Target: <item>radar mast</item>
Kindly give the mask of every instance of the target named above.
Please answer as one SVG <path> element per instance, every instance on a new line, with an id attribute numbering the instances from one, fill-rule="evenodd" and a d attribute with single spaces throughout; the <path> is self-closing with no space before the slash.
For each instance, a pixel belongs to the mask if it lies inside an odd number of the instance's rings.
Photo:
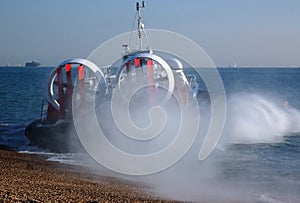
<path id="1" fill-rule="evenodd" d="M 137 31 L 136 29 L 137 35 L 136 42 L 134 51 L 142 51 L 143 49 L 143 38 L 144 36 L 144 41 L 146 42 L 145 47 L 144 49 L 149 50 L 150 50 L 151 53 L 151 48 L 149 40 L 146 33 L 144 29 L 144 24 L 142 20 L 141 13 L 141 9 L 144 8 L 145 8 L 145 4 L 143 0 L 141 4 L 138 0 L 136 3 L 136 12 L 132 28 L 130 36 L 129 44 L 127 44 L 123 45 L 124 51 L 126 53 L 128 53 L 134 50 L 130 50 L 131 44 L 132 34 L 134 31 L 134 26 L 137 19 Z"/>

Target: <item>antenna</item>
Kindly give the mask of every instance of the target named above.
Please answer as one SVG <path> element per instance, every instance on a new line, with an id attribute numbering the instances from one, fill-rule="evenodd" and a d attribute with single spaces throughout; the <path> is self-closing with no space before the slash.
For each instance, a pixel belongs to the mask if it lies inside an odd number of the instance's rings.
<path id="1" fill-rule="evenodd" d="M 139 1 L 137 1 L 136 4 L 136 8 L 138 15 L 138 32 L 139 50 L 143 49 L 142 48 L 142 40 L 141 38 L 144 27 L 144 24 L 142 23 L 142 19 L 140 11 L 140 8 L 145 8 L 144 0 L 143 2 L 142 0 L 142 5 L 141 7 Z"/>
<path id="2" fill-rule="evenodd" d="M 128 46 L 126 47 L 123 46 L 124 50 L 124 53 L 128 53 L 130 49 L 129 48 L 131 44 L 132 35 L 134 28 L 133 30 L 136 20 L 137 20 L 137 30 L 136 46 L 135 50 L 142 50 L 142 36 L 143 34 L 145 38 L 146 40 L 146 49 L 147 49 L 151 50 L 151 46 L 148 38 L 146 33 L 144 29 L 144 25 L 142 21 L 141 12 L 140 13 L 141 8 L 145 8 L 145 4 L 143 0 L 141 4 L 138 0 L 136 3 L 136 12 L 132 26 L 129 42 Z"/>
<path id="3" fill-rule="evenodd" d="M 143 0 L 142 2 L 142 6 L 140 6 L 139 2 L 137 0 L 136 5 L 136 10 L 139 11 L 140 9 L 141 8 L 145 8 L 145 5 Z"/>

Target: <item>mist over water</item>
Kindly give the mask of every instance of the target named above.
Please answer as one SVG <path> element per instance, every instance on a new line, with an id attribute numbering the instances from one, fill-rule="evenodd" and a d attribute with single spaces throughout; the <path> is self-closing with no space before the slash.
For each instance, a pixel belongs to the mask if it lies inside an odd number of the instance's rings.
<path id="1" fill-rule="evenodd" d="M 300 111 L 290 105 L 284 100 L 274 97 L 270 98 L 257 93 L 237 92 L 232 94 L 228 95 L 227 119 L 222 137 L 213 153 L 205 161 L 199 161 L 197 157 L 207 129 L 201 128 L 196 141 L 186 156 L 171 168 L 158 174 L 145 177 L 145 181 L 154 185 L 155 191 L 165 197 L 179 200 L 203 202 L 299 202 L 300 182 L 299 170 L 294 166 L 299 166 L 300 163 L 297 157 L 300 153 L 299 146 L 300 148 Z M 206 126 L 210 120 L 209 105 L 201 111 L 201 121 L 202 127 Z"/>

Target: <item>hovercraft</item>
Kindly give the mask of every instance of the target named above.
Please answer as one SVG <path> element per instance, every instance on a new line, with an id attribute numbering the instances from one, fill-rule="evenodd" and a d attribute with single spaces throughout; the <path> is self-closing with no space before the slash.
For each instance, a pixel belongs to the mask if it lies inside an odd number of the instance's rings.
<path id="1" fill-rule="evenodd" d="M 53 71 L 50 76 L 47 88 L 47 99 L 43 99 L 43 105 L 40 118 L 29 124 L 26 128 L 25 133 L 30 142 L 30 145 L 37 146 L 56 152 L 69 152 L 76 151 L 83 148 L 77 135 L 73 120 L 73 111 L 83 111 L 88 112 L 92 111 L 93 105 L 90 104 L 96 99 L 111 99 L 113 92 L 116 88 L 123 88 L 123 92 L 130 96 L 136 89 L 134 87 L 148 85 L 148 96 L 153 98 L 158 87 L 166 89 L 169 96 L 177 91 L 178 98 L 182 100 L 184 104 L 189 104 L 191 100 L 195 100 L 200 92 L 199 85 L 196 81 L 196 76 L 192 75 L 185 75 L 182 63 L 178 57 L 155 51 L 150 48 L 143 49 L 142 44 L 142 37 L 145 32 L 140 13 L 140 9 L 144 7 L 144 1 L 141 6 L 138 1 L 136 4 L 137 16 L 137 48 L 131 51 L 129 45 L 123 45 L 124 49 L 121 58 L 107 67 L 99 67 L 91 61 L 81 58 L 75 58 L 67 60 L 59 64 Z M 187 88 L 192 89 L 192 94 L 187 93 Z M 145 33 L 146 41 L 148 39 Z"/>

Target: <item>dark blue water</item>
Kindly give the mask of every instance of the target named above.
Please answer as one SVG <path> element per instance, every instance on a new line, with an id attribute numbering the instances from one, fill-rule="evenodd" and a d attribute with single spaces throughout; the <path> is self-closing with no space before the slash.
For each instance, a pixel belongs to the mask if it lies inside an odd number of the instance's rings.
<path id="1" fill-rule="evenodd" d="M 215 155 L 217 162 L 218 172 L 216 176 L 216 182 L 218 178 L 226 181 L 219 182 L 219 186 L 230 183 L 232 188 L 237 188 L 237 193 L 242 188 L 247 188 L 252 195 L 257 193 L 257 201 L 266 202 L 296 202 L 300 201 L 300 120 L 300 68 L 243 68 L 237 69 L 221 68 L 219 71 L 223 81 L 228 101 L 228 116 L 220 148 L 216 150 Z M 0 145 L 6 145 L 17 150 L 28 150 L 28 142 L 24 132 L 26 125 L 40 117 L 42 100 L 45 96 L 48 77 L 53 68 L 22 68 L 0 67 L 0 74 Z M 262 115 L 257 117 L 253 114 L 253 109 Z"/>
<path id="2" fill-rule="evenodd" d="M 261 94 L 275 95 L 287 100 L 294 106 L 300 109 L 300 102 L 299 98 L 300 94 L 299 90 L 300 90 L 300 68 L 254 68 L 232 69 L 223 68 L 219 69 L 222 76 L 223 82 L 227 93 L 229 94 L 242 91 L 246 92 L 263 93 Z"/>
<path id="3" fill-rule="evenodd" d="M 42 100 L 45 96 L 48 78 L 53 68 L 36 68 L 4 67 L 0 67 L 0 93 L 1 97 L 0 102 L 0 144 L 9 146 L 16 149 L 22 148 L 28 144 L 28 141 L 25 136 L 24 130 L 27 125 L 35 119 L 39 118 L 41 111 Z"/>

